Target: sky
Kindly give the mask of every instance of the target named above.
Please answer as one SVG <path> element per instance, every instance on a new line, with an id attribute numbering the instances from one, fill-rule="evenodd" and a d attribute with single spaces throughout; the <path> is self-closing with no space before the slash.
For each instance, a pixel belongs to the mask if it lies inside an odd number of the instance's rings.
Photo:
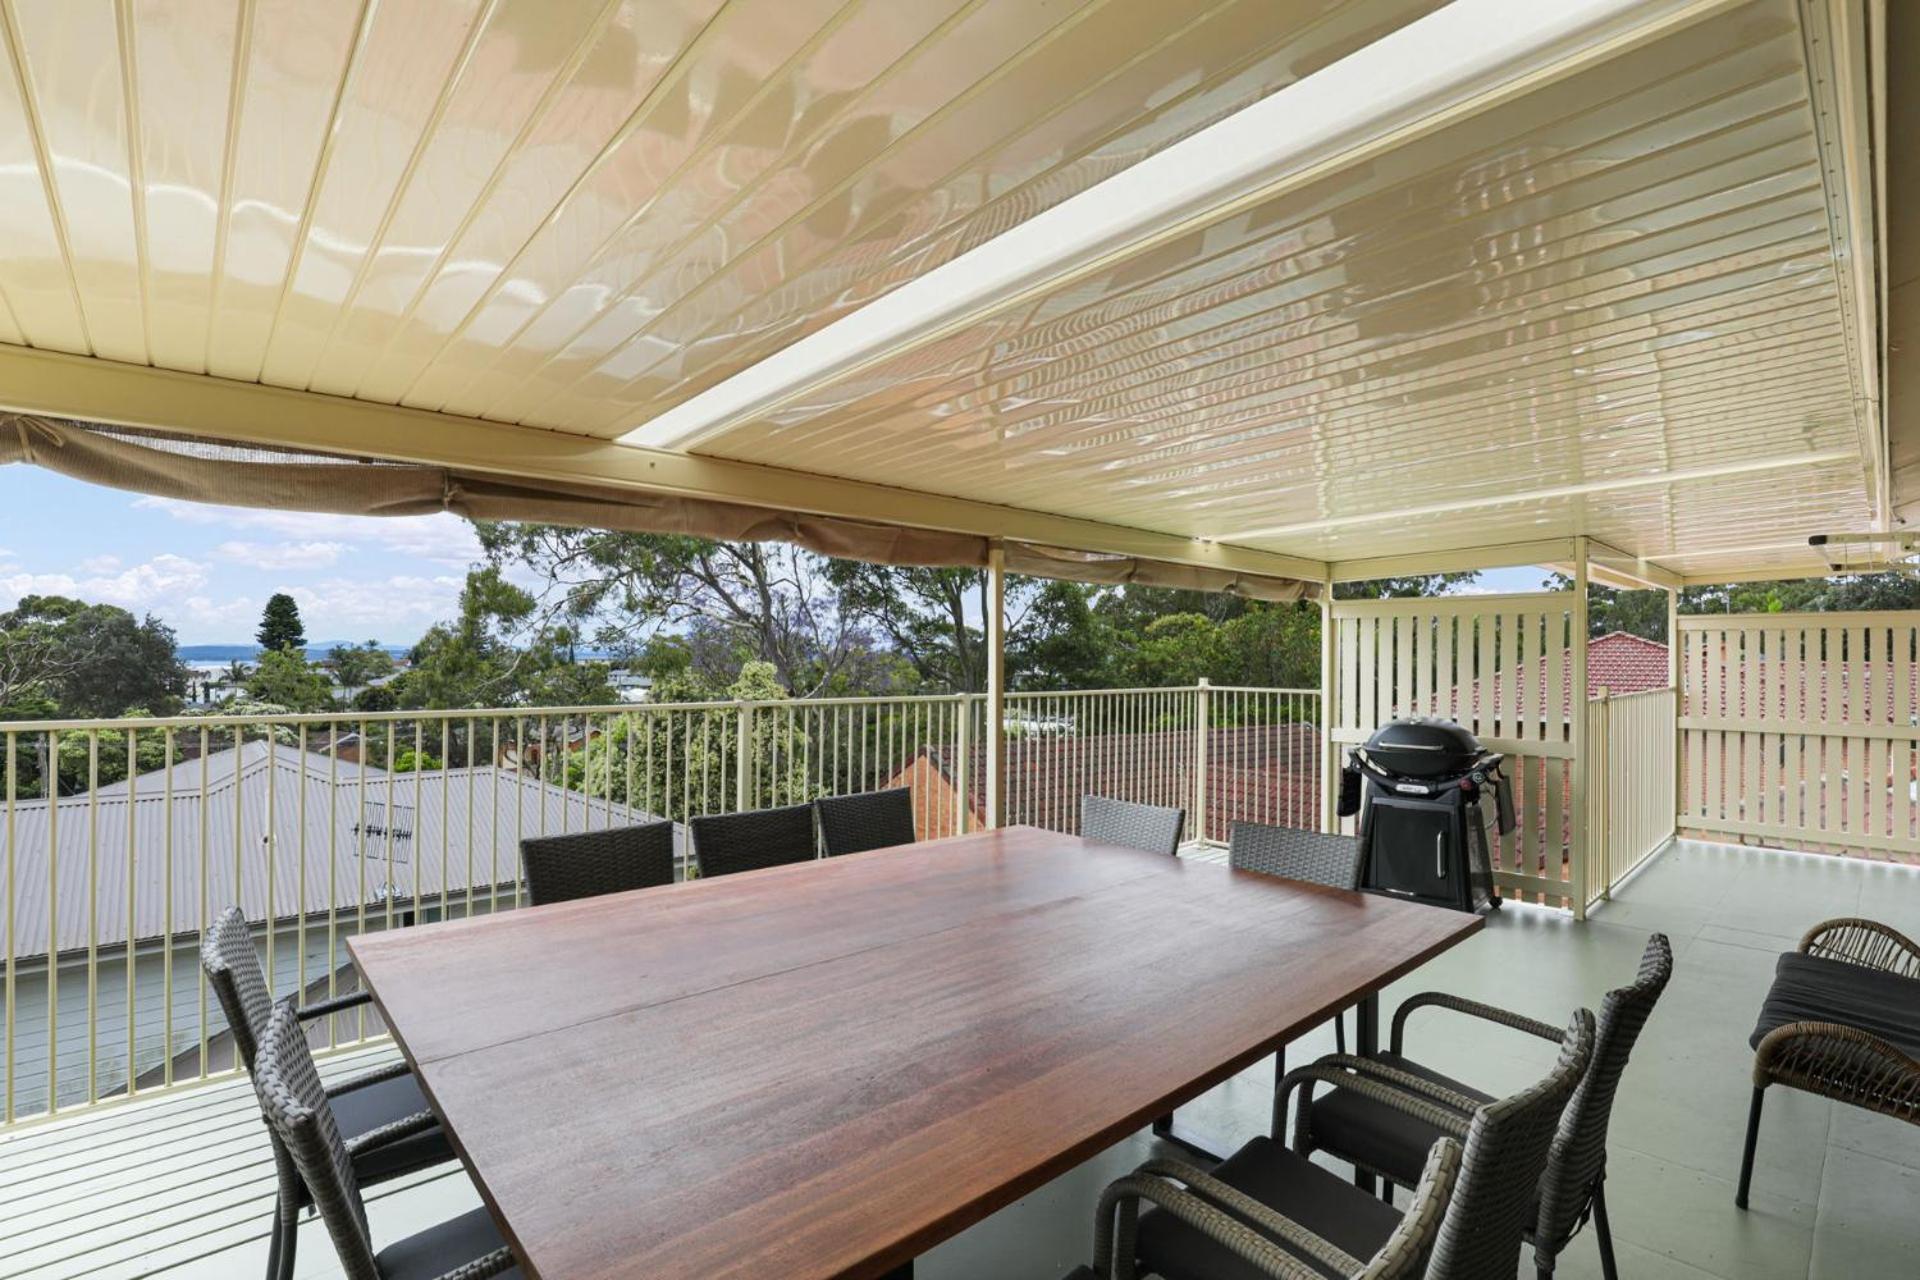
<path id="1" fill-rule="evenodd" d="M 467 567 L 481 555 L 468 523 L 453 515 L 377 518 L 229 508 L 148 497 L 78 482 L 31 466 L 0 466 L 0 608 L 10 607 L 22 594 L 59 594 L 119 605 L 137 614 L 153 613 L 175 629 L 180 644 L 251 643 L 267 596 L 282 590 L 296 597 L 309 640 L 411 644 L 431 623 L 453 617 Z"/>
<path id="2" fill-rule="evenodd" d="M 0 466 L 0 609 L 28 594 L 58 594 L 123 606 L 138 615 L 153 613 L 172 626 L 182 645 L 251 643 L 267 596 L 285 590 L 298 601 L 308 637 L 315 642 L 375 640 L 389 644 L 412 644 L 430 624 L 453 617 L 466 570 L 481 554 L 468 523 L 452 514 L 382 518 L 230 508 L 141 496 L 75 481 L 33 466 Z M 1546 575 L 1536 567 L 1488 571 L 1466 591 L 1538 591 Z"/>

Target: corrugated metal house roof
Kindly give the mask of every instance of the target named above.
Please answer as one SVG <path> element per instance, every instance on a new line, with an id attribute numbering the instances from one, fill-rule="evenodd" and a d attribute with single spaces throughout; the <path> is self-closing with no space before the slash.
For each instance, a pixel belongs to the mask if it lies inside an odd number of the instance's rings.
<path id="1" fill-rule="evenodd" d="M 196 931 L 204 918 L 237 901 L 252 920 L 384 904 L 389 892 L 405 900 L 517 883 L 520 837 L 641 822 L 649 816 L 622 804 L 603 802 L 494 765 L 395 774 L 287 746 L 255 742 L 188 761 L 83 795 L 16 802 L 11 817 L 12 920 L 0 922 L 8 953 L 24 959 L 46 953 L 50 902 L 58 909 L 57 949 L 118 945 L 127 939 L 130 881 L 135 939 L 175 933 Z"/>

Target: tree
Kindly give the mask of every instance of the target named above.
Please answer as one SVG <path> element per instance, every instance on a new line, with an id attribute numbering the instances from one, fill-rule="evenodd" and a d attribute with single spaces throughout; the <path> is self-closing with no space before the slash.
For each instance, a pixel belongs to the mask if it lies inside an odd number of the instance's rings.
<path id="1" fill-rule="evenodd" d="M 396 665 L 390 653 L 372 639 L 359 646 L 335 645 L 328 653 L 323 664 L 331 673 L 335 681 L 345 689 L 360 689 L 394 673 Z"/>
<path id="2" fill-rule="evenodd" d="M 726 679 L 739 669 L 735 657 L 771 662 L 784 687 L 816 693 L 850 660 L 863 635 L 844 612 L 825 575 L 826 559 L 786 543 L 718 542 L 687 536 L 627 533 L 532 524 L 475 522 L 476 532 L 494 570 L 516 565 L 530 570 L 547 584 L 530 603 L 529 620 L 540 626 L 597 623 L 596 643 L 632 650 L 660 631 L 695 630 L 726 641 L 707 652 L 728 658 L 729 670 L 708 673 Z"/>
<path id="3" fill-rule="evenodd" d="M 1211 678 L 1222 669 L 1224 652 L 1220 624 L 1200 613 L 1176 613 L 1157 618 L 1148 624 L 1131 656 L 1129 667 L 1130 683 L 1143 687 L 1193 686 L 1203 677 Z"/>
<path id="4" fill-rule="evenodd" d="M 173 631 L 151 615 L 142 620 L 117 606 L 87 603 L 61 596 L 27 596 L 0 616 L 0 715 L 22 719 L 34 706 L 51 707 L 45 714 L 75 718 L 113 718 L 139 706 L 164 715 L 176 710 L 187 686 L 188 672 L 178 658 Z"/>
<path id="5" fill-rule="evenodd" d="M 1055 580 L 1029 581 L 1017 620 L 1009 627 L 1007 659 L 1009 682 L 1020 689 L 1077 689 L 1111 687 L 1123 675 L 1130 646 L 1137 641 L 1137 634 L 1115 624 L 1110 610 L 1101 608 L 1101 590 L 1084 584 Z"/>
<path id="6" fill-rule="evenodd" d="M 886 566 L 846 560 L 827 561 L 824 575 L 839 593 L 841 612 L 873 626 L 889 648 L 906 660 L 926 689 L 947 692 L 977 692 L 985 689 L 986 653 L 984 629 L 969 622 L 970 605 L 984 615 L 985 570 L 956 567 Z"/>
<path id="7" fill-rule="evenodd" d="M 247 696 L 258 702 L 277 704 L 295 712 L 316 712 L 333 708 L 332 683 L 321 669 L 306 661 L 295 648 L 265 650 L 244 684 Z"/>
<path id="8" fill-rule="evenodd" d="M 576 644 L 572 630 L 543 624 L 541 611 L 533 595 L 508 581 L 496 566 L 470 571 L 460 597 L 458 617 L 431 627 L 412 650 L 412 667 L 389 684 L 401 708 L 450 709 L 513 705 L 601 705 L 618 701 L 604 664 L 572 661 Z"/>
<path id="9" fill-rule="evenodd" d="M 256 637 L 264 652 L 303 650 L 306 642 L 304 630 L 297 604 L 291 595 L 284 593 L 275 593 L 267 601 Z"/>

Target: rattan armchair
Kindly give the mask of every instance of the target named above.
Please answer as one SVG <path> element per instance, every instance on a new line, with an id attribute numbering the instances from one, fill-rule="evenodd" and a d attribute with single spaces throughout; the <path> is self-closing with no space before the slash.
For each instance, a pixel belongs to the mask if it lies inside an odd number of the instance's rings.
<path id="1" fill-rule="evenodd" d="M 1861 918 L 1840 918 L 1823 922 L 1806 933 L 1796 951 L 1782 955 L 1750 1042 L 1755 1051 L 1753 1085 L 1736 1204 L 1747 1208 L 1765 1090 L 1777 1083 L 1914 1123 L 1920 1123 L 1920 944 L 1884 924 Z"/>
<path id="2" fill-rule="evenodd" d="M 1475 1017 L 1556 1043 L 1565 1041 L 1562 1030 L 1519 1014 L 1440 992 L 1413 996 L 1399 1006 L 1392 1022 L 1389 1052 L 1366 1059 L 1334 1057 L 1315 1065 L 1331 1068 L 1331 1077 L 1302 1073 L 1296 1084 L 1301 1090 L 1293 1148 L 1302 1155 L 1323 1150 L 1393 1184 L 1410 1185 L 1427 1146 L 1441 1136 L 1464 1136 L 1475 1112 L 1488 1101 L 1488 1095 L 1420 1064 L 1403 1053 L 1409 1016 L 1422 1009 L 1446 1010 Z M 1604 1276 L 1615 1277 L 1616 1270 L 1604 1195 L 1607 1136 L 1613 1102 L 1632 1051 L 1672 973 L 1672 949 L 1666 936 L 1654 933 L 1646 944 L 1634 983 L 1608 992 L 1602 1000 L 1593 1055 L 1554 1135 L 1525 1237 L 1532 1242 L 1537 1273 L 1543 1279 L 1553 1275 L 1559 1255 L 1590 1219 L 1594 1223 Z M 1375 1098 L 1340 1083 L 1353 1072 L 1386 1082 L 1437 1109 L 1425 1116 L 1381 1105 Z M 1336 1085 L 1326 1097 L 1314 1101 L 1311 1084 L 1323 1079 Z"/>
<path id="3" fill-rule="evenodd" d="M 811 860 L 816 856 L 813 806 L 809 803 L 753 811 L 695 817 L 688 822 L 696 864 L 702 879 Z"/>
<path id="4" fill-rule="evenodd" d="M 1113 1280 L 1149 1273 L 1179 1280 L 1223 1280 L 1424 1277 L 1428 1280 L 1482 1280 L 1513 1275 L 1540 1175 L 1564 1107 L 1587 1069 L 1595 1038 L 1592 1014 L 1578 1009 L 1568 1023 L 1556 1063 L 1542 1079 L 1518 1093 L 1474 1108 L 1463 1145 L 1443 1136 L 1426 1154 L 1405 1215 L 1268 1137 L 1257 1137 L 1206 1175 L 1176 1162 L 1153 1161 L 1141 1171 L 1148 1178 L 1173 1181 L 1212 1215 L 1172 1199 L 1158 1183 L 1124 1179 L 1103 1197 L 1094 1270 Z M 1444 1108 L 1356 1059 L 1338 1068 L 1316 1063 L 1290 1075 L 1289 1085 L 1315 1080 L 1336 1083 L 1404 1113 L 1436 1121 Z M 1142 1198 L 1156 1206 L 1132 1218 Z"/>
<path id="5" fill-rule="evenodd" d="M 828 857 L 912 844 L 917 836 L 911 788 L 902 787 L 836 797 L 822 797 L 814 802 L 825 852 Z"/>
<path id="6" fill-rule="evenodd" d="M 1086 794 L 1081 802 L 1079 835 L 1088 840 L 1169 855 L 1177 854 L 1183 833 L 1185 813 L 1184 809 L 1145 804 Z"/>
<path id="7" fill-rule="evenodd" d="M 376 1251 L 372 1244 L 357 1165 L 366 1146 L 432 1130 L 437 1121 L 427 1109 L 394 1119 L 379 1130 L 348 1140 L 339 1128 L 295 1011 L 285 1004 L 274 1007 L 259 1045 L 252 1079 L 265 1118 L 303 1182 L 333 1242 L 347 1280 L 485 1280 L 489 1277 L 520 1277 L 522 1272 L 486 1209 L 479 1207 Z"/>
<path id="8" fill-rule="evenodd" d="M 530 902 L 533 906 L 670 884 L 674 881 L 673 822 L 663 820 L 638 825 L 563 835 L 522 839 L 520 848 Z"/>
<path id="9" fill-rule="evenodd" d="M 341 1081 L 324 1091 L 333 1124 L 353 1146 L 355 1176 L 362 1185 L 373 1185 L 456 1158 L 443 1131 L 436 1125 L 400 1133 L 389 1128 L 397 1119 L 424 1111 L 428 1105 L 413 1074 L 402 1061 Z M 237 1056 L 250 1074 L 256 1071 L 260 1045 L 275 1007 L 245 917 L 237 907 L 228 907 L 213 922 L 202 940 L 200 964 L 225 1016 Z M 285 1280 L 293 1274 L 299 1213 L 312 1202 L 285 1148 L 269 1128 L 277 1176 L 277 1193 L 269 1233 L 268 1280 Z M 363 991 L 298 1008 L 285 1004 L 296 1024 L 335 1014 L 367 1003 L 371 996 Z"/>

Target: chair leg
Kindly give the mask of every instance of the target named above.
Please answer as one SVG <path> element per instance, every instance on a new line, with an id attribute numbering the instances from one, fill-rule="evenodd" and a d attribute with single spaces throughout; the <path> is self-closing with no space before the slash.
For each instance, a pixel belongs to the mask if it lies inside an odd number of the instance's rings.
<path id="1" fill-rule="evenodd" d="M 1741 1171 L 1735 1199 L 1736 1206 L 1744 1210 L 1748 1207 L 1749 1192 L 1764 1097 L 1764 1086 L 1756 1086 L 1753 1090 L 1744 1147 Z"/>
<path id="2" fill-rule="evenodd" d="M 284 1233 L 282 1208 L 277 1201 L 273 1207 L 268 1240 L 268 1253 L 266 1267 L 266 1280 L 282 1280 L 280 1256 Z"/>
<path id="3" fill-rule="evenodd" d="M 1274 1076 L 1270 1127 L 1269 1135 L 1272 1141 L 1285 1145 L 1285 1103 L 1282 1084 L 1286 1074 L 1286 1052 L 1284 1046 L 1275 1051 L 1273 1068 Z"/>
<path id="4" fill-rule="evenodd" d="M 1604 1176 L 1594 1184 L 1592 1196 L 1593 1218 L 1604 1280 L 1619 1280 L 1604 1196 Z"/>
<path id="5" fill-rule="evenodd" d="M 1151 1123 L 1151 1132 L 1157 1137 L 1169 1137 L 1172 1133 L 1173 1127 L 1174 1113 L 1169 1112 L 1155 1118 Z"/>

